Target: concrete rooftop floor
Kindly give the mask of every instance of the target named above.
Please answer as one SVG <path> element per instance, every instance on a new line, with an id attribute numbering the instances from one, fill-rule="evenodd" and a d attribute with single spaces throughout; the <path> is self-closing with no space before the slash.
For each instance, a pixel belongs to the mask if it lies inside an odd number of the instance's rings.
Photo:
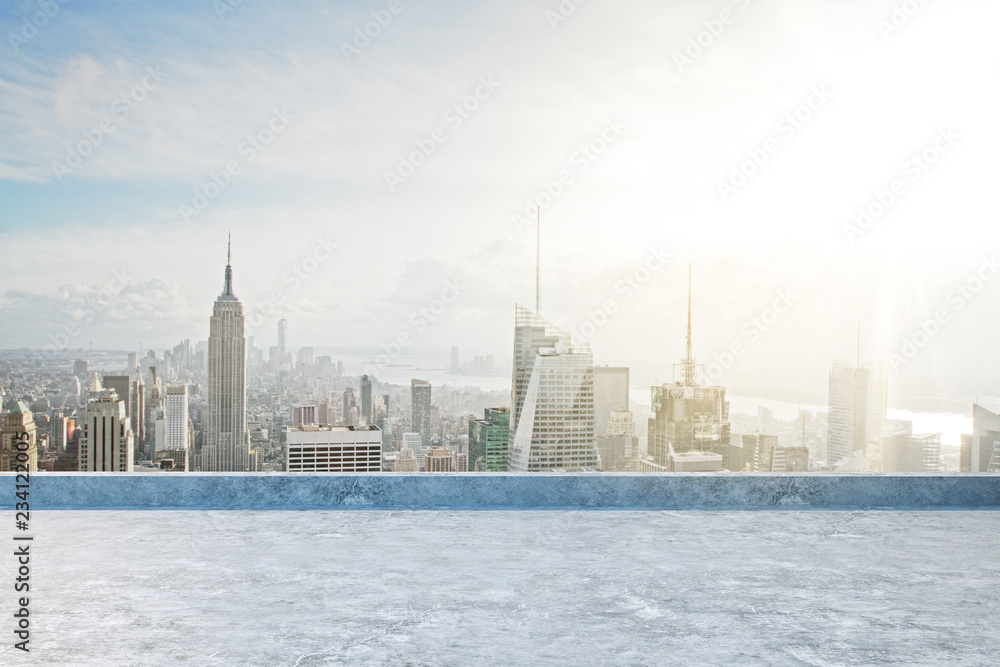
<path id="1" fill-rule="evenodd" d="M 0 648 L 0 664 L 65 665 L 399 665 L 732 665 L 997 665 L 1000 659 L 1000 511 L 307 511 L 47 511 L 32 513 L 31 654 Z M 4 595 L 1 627 L 9 645 L 12 599 Z M 14 558 L 0 557 L 4 589 L 14 577 Z M 5 511 L 5 525 L 13 526 L 13 512 Z"/>

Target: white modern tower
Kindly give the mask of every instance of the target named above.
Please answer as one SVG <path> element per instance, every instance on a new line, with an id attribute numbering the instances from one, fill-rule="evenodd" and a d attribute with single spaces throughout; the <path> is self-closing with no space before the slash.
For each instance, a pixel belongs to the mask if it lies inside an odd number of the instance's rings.
<path id="1" fill-rule="evenodd" d="M 590 345 L 574 343 L 569 334 L 517 304 L 515 316 L 515 337 L 512 388 L 512 406 L 507 469 L 512 472 L 540 471 L 554 469 L 598 468 L 599 462 L 594 433 L 594 370 Z"/>
<path id="2" fill-rule="evenodd" d="M 244 334 L 244 318 L 242 304 L 233 293 L 231 260 L 231 254 L 227 252 L 224 288 L 214 305 L 208 344 L 208 422 L 199 461 L 199 470 L 218 472 L 240 472 L 250 470 L 249 446 L 246 428 L 246 340 Z"/>

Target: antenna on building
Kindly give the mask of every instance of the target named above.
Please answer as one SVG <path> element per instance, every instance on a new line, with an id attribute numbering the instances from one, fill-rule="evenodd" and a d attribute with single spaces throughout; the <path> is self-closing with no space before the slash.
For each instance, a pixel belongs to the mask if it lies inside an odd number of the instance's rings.
<path id="1" fill-rule="evenodd" d="M 227 263 L 225 271 L 225 280 L 223 292 L 223 296 L 234 297 L 232 285 L 231 251 L 231 233 L 229 231 L 227 243 Z"/>
<path id="2" fill-rule="evenodd" d="M 540 303 L 541 299 L 540 282 L 540 206 L 536 216 L 536 315 L 540 315 Z"/>
<path id="3" fill-rule="evenodd" d="M 696 366 L 696 362 L 693 356 L 692 329 L 692 264 L 689 257 L 689 280 L 688 299 L 687 322 L 686 353 L 683 365 L 683 378 L 685 386 L 694 386 L 695 382 Z"/>

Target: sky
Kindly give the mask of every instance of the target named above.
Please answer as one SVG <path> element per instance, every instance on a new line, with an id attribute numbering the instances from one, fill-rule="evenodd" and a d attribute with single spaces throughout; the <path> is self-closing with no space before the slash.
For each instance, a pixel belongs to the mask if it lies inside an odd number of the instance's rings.
<path id="1" fill-rule="evenodd" d="M 917 375 L 977 382 L 989 393 L 1000 379 L 1000 232 L 996 204 L 1000 51 L 995 35 L 1000 6 L 990 1 L 910 2 L 744 0 L 707 2 L 436 2 L 425 0 L 358 2 L 53 2 L 0 3 L 0 347 L 151 348 L 207 338 L 212 302 L 221 293 L 229 233 L 235 286 L 257 346 L 274 345 L 281 309 L 289 322 L 290 344 L 390 349 L 449 348 L 510 358 L 515 303 L 535 306 L 536 217 L 540 217 L 542 315 L 590 343 L 597 362 L 668 365 L 683 354 L 690 260 L 695 353 L 720 382 L 752 383 L 755 373 L 822 385 L 834 358 L 886 359 L 898 386 Z"/>

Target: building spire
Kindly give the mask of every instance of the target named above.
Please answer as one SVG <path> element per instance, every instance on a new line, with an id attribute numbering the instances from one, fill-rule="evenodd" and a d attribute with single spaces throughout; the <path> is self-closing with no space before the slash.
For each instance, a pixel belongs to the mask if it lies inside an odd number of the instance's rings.
<path id="1" fill-rule="evenodd" d="M 540 304 L 541 300 L 540 281 L 540 207 L 538 208 L 536 219 L 536 315 L 540 316 Z"/>
<path id="2" fill-rule="evenodd" d="M 235 297 L 232 286 L 231 252 L 231 231 L 227 243 L 227 263 L 225 271 L 225 282 L 222 296 L 227 297 Z"/>
<path id="3" fill-rule="evenodd" d="M 693 356 L 692 331 L 692 272 L 690 259 L 689 262 L 689 282 L 688 299 L 687 322 L 686 349 L 686 354 L 683 363 L 683 380 L 685 386 L 694 386 L 695 382 L 696 368 L 696 361 Z"/>

